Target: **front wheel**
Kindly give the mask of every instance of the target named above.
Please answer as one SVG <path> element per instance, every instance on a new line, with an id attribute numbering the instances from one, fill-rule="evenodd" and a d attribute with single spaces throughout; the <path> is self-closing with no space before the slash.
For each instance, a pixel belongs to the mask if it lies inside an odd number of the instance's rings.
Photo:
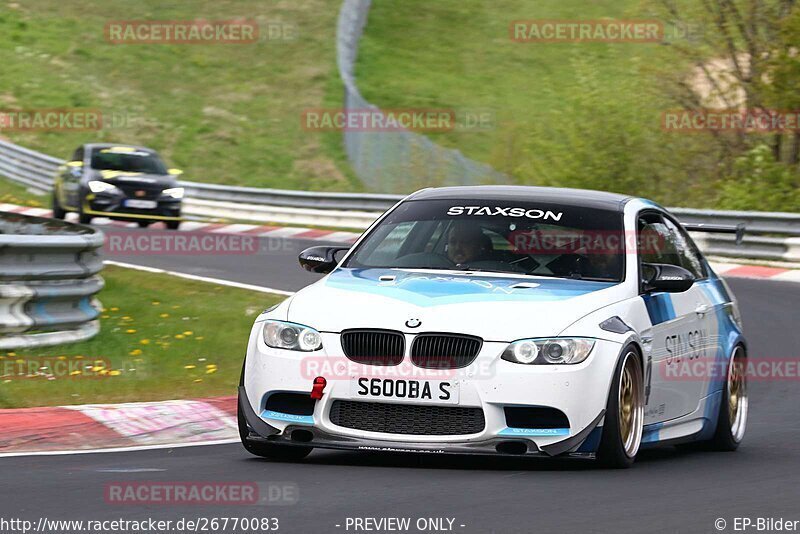
<path id="1" fill-rule="evenodd" d="M 81 210 L 79 213 L 79 223 L 84 224 L 90 224 L 93 218 L 91 215 L 86 214 Z"/>
<path id="2" fill-rule="evenodd" d="M 165 223 L 168 230 L 178 230 L 181 223 L 181 221 L 177 220 L 175 221 L 168 221 Z"/>
<path id="3" fill-rule="evenodd" d="M 597 452 L 597 460 L 603 466 L 613 468 L 629 468 L 634 462 L 642 440 L 644 413 L 644 387 L 643 372 L 640 358 L 634 347 L 627 347 L 617 366 L 610 390 L 602 431 L 601 442 Z"/>
<path id="4" fill-rule="evenodd" d="M 51 202 L 53 218 L 63 220 L 66 216 L 66 211 L 60 204 L 55 187 L 52 194 L 52 204 Z"/>

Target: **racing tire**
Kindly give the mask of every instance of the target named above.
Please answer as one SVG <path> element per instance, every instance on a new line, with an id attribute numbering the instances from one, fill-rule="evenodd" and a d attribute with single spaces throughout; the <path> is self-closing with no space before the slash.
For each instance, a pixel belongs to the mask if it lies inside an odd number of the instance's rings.
<path id="1" fill-rule="evenodd" d="M 51 204 L 52 210 L 52 214 L 53 218 L 63 220 L 65 219 L 67 211 L 61 206 L 58 200 L 56 192 L 54 188 L 52 195 L 52 200 Z"/>
<path id="2" fill-rule="evenodd" d="M 618 362 L 612 382 L 608 398 L 601 439 L 596 456 L 598 462 L 602 467 L 619 469 L 632 467 L 642 440 L 644 413 L 644 375 L 640 357 L 637 350 L 632 346 L 627 346 Z"/>
<path id="3" fill-rule="evenodd" d="M 746 428 L 748 410 L 747 375 L 746 371 L 747 367 L 745 349 L 739 344 L 734 350 L 729 362 L 727 377 L 719 412 L 715 434 L 708 442 L 709 449 L 717 451 L 735 451 L 743 439 Z"/>
<path id="4" fill-rule="evenodd" d="M 91 215 L 85 214 L 83 211 L 83 207 L 79 208 L 78 217 L 80 225 L 81 224 L 90 224 L 93 218 Z"/>
<path id="5" fill-rule="evenodd" d="M 140 220 L 141 221 L 137 221 L 137 223 L 138 227 L 142 228 L 146 228 L 150 226 L 151 224 L 151 222 L 150 221 L 146 221 Z"/>
<path id="6" fill-rule="evenodd" d="M 182 221 L 166 221 L 165 224 L 167 229 L 172 230 L 178 230 L 180 226 L 181 222 Z"/>

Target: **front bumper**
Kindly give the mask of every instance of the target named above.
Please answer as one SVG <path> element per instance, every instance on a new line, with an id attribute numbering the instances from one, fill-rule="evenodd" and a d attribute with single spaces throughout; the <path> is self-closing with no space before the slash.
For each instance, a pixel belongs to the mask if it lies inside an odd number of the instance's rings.
<path id="1" fill-rule="evenodd" d="M 581 364 L 554 366 L 527 366 L 499 360 L 507 343 L 485 342 L 478 357 L 466 368 L 450 371 L 455 374 L 447 379 L 459 382 L 459 407 L 480 407 L 486 424 L 481 432 L 461 435 L 417 435 L 377 432 L 338 426 L 331 421 L 330 410 L 334 400 L 365 401 L 351 393 L 352 369 L 344 367 L 338 372 L 336 363 L 349 362 L 342 352 L 338 334 L 323 333 L 323 349 L 314 353 L 303 353 L 270 348 L 265 345 L 261 336 L 261 326 L 258 322 L 251 333 L 240 400 L 251 430 L 250 440 L 325 448 L 384 451 L 471 454 L 527 454 L 551 456 L 563 454 L 590 455 L 595 451 L 589 443 L 599 435 L 611 381 L 622 346 L 614 342 L 598 340 L 589 358 Z M 267 400 L 272 393 L 295 393 L 309 395 L 315 376 L 324 376 L 327 382 L 323 397 L 315 403 L 312 415 L 284 417 L 266 409 Z M 512 428 L 506 423 L 505 407 L 544 407 L 563 411 L 569 422 L 569 429 Z M 390 378 L 391 367 L 357 366 L 362 370 Z M 391 399 L 369 400 L 382 403 L 399 403 Z M 264 433 L 262 423 L 272 430 Z"/>
<path id="2" fill-rule="evenodd" d="M 112 218 L 118 220 L 134 221 L 145 220 L 162 221 L 181 220 L 182 199 L 167 199 L 161 198 L 154 200 L 156 207 L 149 209 L 130 208 L 124 205 L 128 197 L 124 195 L 100 193 L 87 195 L 83 207 L 83 212 L 88 215 Z"/>

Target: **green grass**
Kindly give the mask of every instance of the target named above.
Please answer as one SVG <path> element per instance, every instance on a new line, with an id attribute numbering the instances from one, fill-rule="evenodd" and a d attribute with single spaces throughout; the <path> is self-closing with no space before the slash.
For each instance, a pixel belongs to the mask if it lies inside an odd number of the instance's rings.
<path id="1" fill-rule="evenodd" d="M 283 297 L 180 279 L 173 277 L 107 266 L 102 273 L 107 285 L 98 296 L 104 305 L 100 334 L 88 341 L 54 347 L 0 353 L 0 391 L 0 408 L 208 397 L 235 394 L 249 333 L 255 317 L 265 308 L 280 301 Z M 45 372 L 37 376 L 16 376 L 20 363 L 25 371 L 29 362 L 43 362 L 53 369 L 58 361 L 81 368 L 81 375 L 60 371 L 49 380 Z"/>
<path id="2" fill-rule="evenodd" d="M 460 149 L 467 157 L 487 163 L 524 184 L 595 188 L 647 195 L 671 205 L 708 202 L 715 194 L 704 168 L 694 163 L 702 161 L 704 150 L 702 136 L 678 136 L 661 131 L 661 112 L 678 107 L 664 93 L 664 74 L 676 74 L 686 67 L 673 53 L 670 46 L 651 43 L 517 43 L 509 38 L 509 23 L 515 20 L 548 19 L 572 20 L 657 18 L 646 2 L 638 0 L 499 0 L 488 3 L 457 0 L 409 1 L 374 0 L 362 44 L 356 74 L 366 99 L 384 108 L 442 108 L 495 114 L 492 128 L 429 134 L 439 144 Z M 674 38 L 667 24 L 668 40 Z"/>
<path id="3" fill-rule="evenodd" d="M 176 2 L 109 0 L 101 2 L 86 0 L 28 0 L 0 3 L 0 109 L 91 108 L 101 109 L 105 116 L 130 117 L 124 124 L 106 124 L 101 132 L 3 132 L 11 141 L 66 159 L 79 144 L 90 141 L 103 141 L 145 144 L 159 150 L 170 165 L 186 170 L 185 179 L 193 181 L 296 189 L 349 190 L 359 187 L 346 163 L 339 133 L 315 133 L 302 130 L 300 116 L 305 109 L 341 105 L 342 95 L 335 64 L 335 26 L 340 2 L 313 0 L 294 2 L 239 0 Z M 132 20 L 246 19 L 289 24 L 295 29 L 296 39 L 251 44 L 111 44 L 104 38 L 104 27 L 109 21 Z"/>
<path id="4" fill-rule="evenodd" d="M 38 194 L 32 192 L 22 185 L 0 176 L 0 203 L 6 203 L 32 207 L 49 207 L 49 196 Z"/>

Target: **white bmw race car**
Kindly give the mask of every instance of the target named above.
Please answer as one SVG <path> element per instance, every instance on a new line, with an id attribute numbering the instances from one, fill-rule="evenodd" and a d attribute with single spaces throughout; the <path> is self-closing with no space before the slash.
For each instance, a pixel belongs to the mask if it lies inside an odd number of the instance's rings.
<path id="1" fill-rule="evenodd" d="M 747 350 L 736 302 L 727 284 L 715 274 L 690 237 L 687 230 L 741 232 L 741 228 L 682 226 L 663 208 L 648 200 L 601 192 L 516 186 L 482 186 L 426 189 L 406 197 L 375 222 L 351 248 L 316 246 L 299 255 L 303 268 L 328 275 L 257 317 L 251 332 L 239 390 L 239 428 L 244 447 L 255 455 L 285 459 L 303 459 L 314 447 L 373 451 L 590 457 L 612 467 L 630 467 L 641 447 L 655 444 L 699 442 L 720 450 L 736 450 L 745 432 L 748 403 L 745 369 Z"/>

